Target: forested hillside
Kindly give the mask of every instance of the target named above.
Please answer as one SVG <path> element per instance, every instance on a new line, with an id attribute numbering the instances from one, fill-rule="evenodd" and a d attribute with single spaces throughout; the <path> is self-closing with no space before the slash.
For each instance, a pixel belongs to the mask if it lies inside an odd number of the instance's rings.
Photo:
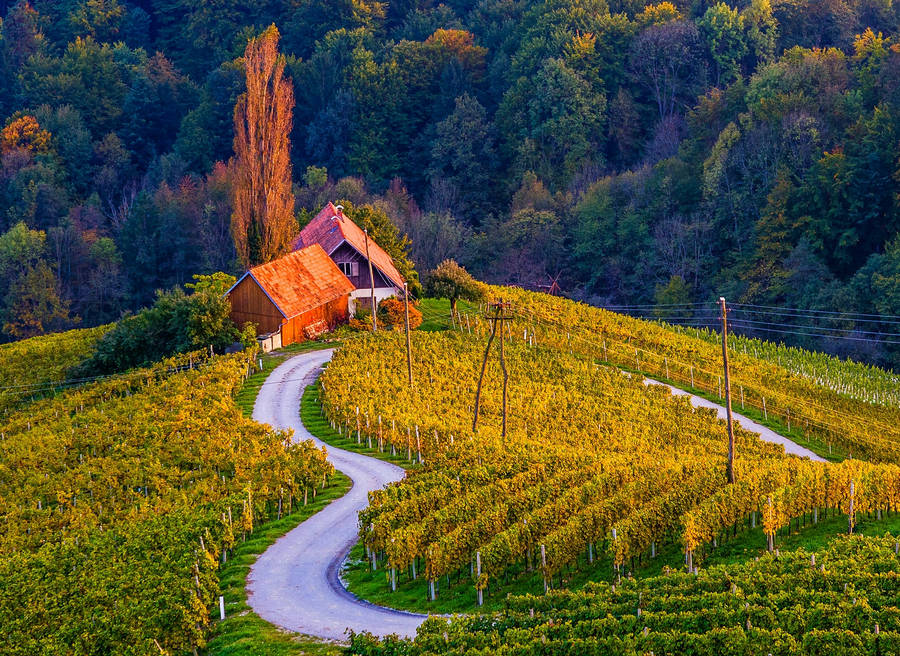
<path id="1" fill-rule="evenodd" d="M 642 0 L 325 1 L 23 0 L 0 3 L 0 308 L 4 340 L 85 323 L 96 326 L 152 301 L 155 291 L 189 281 L 192 274 L 239 268 L 232 238 L 233 112 L 246 83 L 241 57 L 249 38 L 276 24 L 295 101 L 290 138 L 297 220 L 301 223 L 327 201 L 344 199 L 392 222 L 411 238 L 411 257 L 421 271 L 453 256 L 484 279 L 533 286 L 559 274 L 564 292 L 593 302 L 644 306 L 701 301 L 722 293 L 740 303 L 882 316 L 864 321 L 770 315 L 772 326 L 747 328 L 769 338 L 791 337 L 792 325 L 811 324 L 833 339 L 815 345 L 896 366 L 895 324 L 900 311 L 900 174 L 900 44 L 896 44 L 900 13 L 890 2 L 871 0 L 741 0 L 731 5 L 704 1 L 647 4 Z"/>

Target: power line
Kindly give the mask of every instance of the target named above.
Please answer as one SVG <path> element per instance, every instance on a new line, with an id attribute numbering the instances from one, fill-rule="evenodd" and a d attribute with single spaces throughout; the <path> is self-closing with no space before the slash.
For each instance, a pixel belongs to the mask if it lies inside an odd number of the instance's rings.
<path id="1" fill-rule="evenodd" d="M 846 313 L 840 313 L 840 315 L 830 315 L 826 316 L 807 313 L 807 312 L 786 314 L 782 312 L 770 310 L 750 309 L 736 305 L 732 310 L 734 311 L 756 315 L 770 315 L 779 316 L 785 318 L 795 318 L 793 317 L 825 321 L 863 323 L 870 323 L 894 325 L 900 324 L 900 321 L 888 319 L 879 319 L 863 318 Z"/>
<path id="2" fill-rule="evenodd" d="M 806 337 L 816 337 L 830 339 L 840 339 L 881 344 L 885 344 L 900 345 L 900 340 L 895 340 L 879 339 L 867 337 L 856 337 L 849 335 L 839 335 L 809 332 L 802 332 L 765 327 L 765 324 L 761 325 L 755 325 L 744 320 L 737 320 L 736 318 L 735 323 L 740 322 L 746 324 L 742 326 L 736 326 L 752 330 L 758 330 L 782 334 L 788 334 Z M 900 337 L 900 335 L 885 334 L 887 335 Z"/>
<path id="3" fill-rule="evenodd" d="M 794 397 L 788 397 L 788 401 L 811 408 L 815 408 L 826 414 L 846 421 L 859 423 L 883 430 L 892 430 L 894 428 L 882 425 L 878 422 L 865 421 L 861 422 L 858 417 L 853 417 L 839 413 L 832 409 L 819 406 L 812 402 L 800 400 Z M 672 362 L 684 366 L 689 366 L 702 373 L 712 376 L 720 375 L 692 365 L 686 365 L 673 357 Z M 812 420 L 836 431 L 840 431 L 846 427 L 835 425 L 821 419 Z M 896 442 L 881 438 L 882 439 L 867 436 L 868 441 L 882 441 L 897 447 Z M 575 339 L 586 342 L 595 347 L 600 347 L 596 342 L 574 335 Z M 560 325 L 550 321 L 545 320 L 537 322 L 558 329 Z M 659 355 L 638 347 L 634 347 L 636 351 L 659 357 Z M 522 321 L 530 319 L 521 315 Z M 590 332 L 589 328 L 577 327 Z"/>
<path id="4" fill-rule="evenodd" d="M 750 304 L 744 303 L 731 303 L 730 305 L 756 308 L 760 308 L 772 310 L 779 310 L 783 312 L 798 312 L 824 314 L 839 315 L 844 315 L 849 314 L 841 311 L 816 310 L 797 308 Z M 867 313 L 848 313 L 856 316 L 865 317 L 896 319 L 900 319 L 900 315 L 879 314 Z"/>
<path id="5" fill-rule="evenodd" d="M 817 332 L 799 332 L 799 330 L 841 330 L 815 326 L 795 326 L 791 324 L 778 324 L 770 322 L 756 322 L 751 320 L 735 318 L 730 324 L 736 328 L 753 331 L 754 330 L 805 337 L 813 337 L 827 339 L 840 339 L 865 342 L 876 344 L 900 344 L 900 341 L 881 339 L 877 337 L 855 337 L 851 335 L 842 335 Z M 682 321 L 672 320 L 671 325 L 693 328 L 709 327 L 710 321 L 703 320 L 687 319 Z M 797 328 L 797 330 L 787 330 L 766 327 L 766 326 L 778 325 Z M 900 337 L 900 334 L 890 333 L 869 333 L 875 335 L 881 335 L 891 337 Z M 865 333 L 869 331 L 847 331 L 852 332 Z"/>
<path id="6" fill-rule="evenodd" d="M 733 321 L 757 325 L 761 325 L 802 329 L 807 329 L 833 331 L 837 331 L 851 333 L 856 333 L 862 335 L 874 335 L 900 338 L 900 334 L 896 333 L 862 330 L 853 329 L 831 328 L 823 326 L 817 326 L 805 324 L 797 324 L 766 321 L 750 319 L 737 318 Z"/>

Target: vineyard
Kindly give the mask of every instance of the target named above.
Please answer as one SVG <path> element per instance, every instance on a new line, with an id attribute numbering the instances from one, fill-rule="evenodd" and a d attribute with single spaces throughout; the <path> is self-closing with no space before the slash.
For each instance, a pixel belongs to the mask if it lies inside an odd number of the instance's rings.
<path id="1" fill-rule="evenodd" d="M 331 424 L 345 436 L 405 455 L 409 461 L 422 463 L 403 482 L 372 496 L 360 519 L 360 535 L 369 561 L 384 574 L 384 585 L 392 589 L 416 587 L 432 601 L 453 585 L 467 585 L 474 603 L 477 591 L 501 599 L 504 585 L 527 572 L 539 572 L 547 591 L 559 587 L 570 568 L 612 563 L 607 578 L 628 576 L 637 565 L 674 546 L 684 555 L 683 569 L 697 569 L 720 544 L 749 529 L 762 527 L 769 550 L 777 550 L 776 533 L 798 521 L 814 524 L 827 516 L 845 516 L 845 532 L 853 527 L 860 512 L 880 518 L 900 503 L 900 469 L 896 462 L 897 428 L 889 429 L 897 410 L 814 385 L 810 379 L 739 349 L 733 363 L 735 405 L 756 403 L 788 422 L 809 422 L 810 434 L 817 430 L 814 420 L 835 407 L 856 423 L 829 427 L 828 439 L 860 453 L 878 450 L 880 463 L 848 458 L 833 465 L 784 455 L 784 450 L 737 428 L 736 483 L 728 486 L 725 478 L 726 428 L 711 411 L 702 410 L 622 369 L 638 370 L 700 390 L 721 386 L 714 369 L 721 354 L 708 340 L 559 299 L 516 290 L 493 290 L 512 300 L 514 319 L 504 334 L 509 386 L 507 438 L 501 439 L 502 373 L 496 354 L 488 361 L 477 432 L 472 433 L 473 400 L 489 324 L 484 316 L 462 315 L 454 331 L 413 336 L 414 386 L 406 384 L 405 345 L 400 335 L 366 335 L 346 344 L 323 375 L 321 398 Z M 835 370 L 848 365 L 832 359 Z"/>
<path id="2" fill-rule="evenodd" d="M 731 354 L 733 404 L 738 411 L 752 409 L 767 420 L 774 420 L 787 429 L 799 430 L 803 436 L 825 447 L 825 455 L 862 458 L 875 462 L 900 463 L 900 404 L 889 402 L 900 394 L 900 384 L 891 373 L 796 349 L 787 351 L 782 365 L 776 347 L 738 339 Z M 573 352 L 673 382 L 679 387 L 695 390 L 716 400 L 724 397 L 721 363 L 721 345 L 714 337 L 628 317 L 582 304 L 512 288 L 492 288 L 493 293 L 513 303 L 516 320 L 509 326 L 508 337 Z M 468 325 L 475 335 L 485 335 L 490 327 L 485 319 L 472 316 Z M 858 389 L 872 380 L 872 394 L 863 399 Z"/>
<path id="3" fill-rule="evenodd" d="M 192 353 L 120 376 L 110 377 L 20 405 L 0 419 L 0 643 L 9 654 L 172 654 L 191 653 L 204 646 L 219 591 L 218 569 L 234 545 L 250 534 L 258 523 L 285 515 L 305 504 L 328 483 L 334 469 L 310 442 L 293 443 L 290 434 L 273 430 L 245 418 L 232 399 L 249 369 L 247 355 L 220 356 Z M 32 376 L 53 380 L 58 372 L 37 371 L 42 362 L 34 361 Z"/>
<path id="4" fill-rule="evenodd" d="M 672 572 L 642 580 L 624 578 L 612 584 L 591 584 L 579 591 L 553 591 L 546 595 L 511 597 L 503 611 L 491 617 L 431 618 L 420 628 L 418 637 L 402 652 L 411 656 L 448 655 L 614 654 L 630 655 L 687 656 L 712 654 L 833 655 L 894 654 L 900 652 L 900 611 L 897 606 L 900 560 L 895 539 L 852 537 L 839 538 L 822 551 L 769 554 L 739 566 L 709 568 L 694 574 Z M 354 636 L 349 653 L 371 656 L 399 653 L 390 643 L 378 645 L 365 635 Z"/>
<path id="5" fill-rule="evenodd" d="M 112 327 L 108 325 L 89 329 L 83 329 L 51 334 L 37 339 L 29 339 L 0 345 L 0 411 L 11 407 L 21 400 L 48 394 L 59 387 L 61 382 L 67 380 L 67 371 L 90 355 L 95 344 Z"/>
<path id="6" fill-rule="evenodd" d="M 840 360 L 827 354 L 757 339 L 729 334 L 730 348 L 746 356 L 776 364 L 792 373 L 807 378 L 817 385 L 846 396 L 872 404 L 895 407 L 900 406 L 900 375 L 871 365 L 850 360 Z M 720 341 L 720 334 L 704 329 L 673 327 L 678 332 L 683 332 L 690 336 L 695 336 L 718 345 Z"/>

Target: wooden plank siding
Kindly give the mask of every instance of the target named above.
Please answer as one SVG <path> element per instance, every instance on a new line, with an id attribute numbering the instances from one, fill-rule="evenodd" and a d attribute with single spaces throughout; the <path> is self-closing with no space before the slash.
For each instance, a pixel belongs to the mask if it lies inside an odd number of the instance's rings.
<path id="1" fill-rule="evenodd" d="M 257 324 L 257 334 L 262 335 L 278 331 L 284 320 L 283 315 L 251 276 L 246 276 L 229 293 L 232 309 L 232 320 L 240 327 L 249 322 Z"/>
<path id="2" fill-rule="evenodd" d="M 304 332 L 306 328 L 315 326 L 320 323 L 326 325 L 329 331 L 347 321 L 349 317 L 348 304 L 348 297 L 346 295 L 316 307 L 304 313 L 285 321 L 281 327 L 282 343 L 283 347 L 292 343 L 305 341 L 309 338 Z"/>
<path id="3" fill-rule="evenodd" d="M 280 331 L 282 346 L 308 340 L 304 330 L 319 323 L 326 325 L 329 331 L 349 319 L 349 296 L 345 295 L 311 309 L 290 319 L 284 317 L 251 276 L 247 276 L 230 292 L 229 297 L 232 304 L 232 318 L 239 327 L 248 322 L 257 324 L 257 334 L 262 335 Z"/>

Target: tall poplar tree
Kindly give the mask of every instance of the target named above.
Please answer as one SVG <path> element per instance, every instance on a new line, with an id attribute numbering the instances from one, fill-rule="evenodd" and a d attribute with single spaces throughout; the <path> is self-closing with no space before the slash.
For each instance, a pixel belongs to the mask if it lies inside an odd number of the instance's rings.
<path id="1" fill-rule="evenodd" d="M 246 267 L 269 261 L 287 252 L 297 229 L 294 213 L 289 136 L 291 129 L 294 101 L 291 79 L 284 77 L 285 59 L 278 51 L 279 32 L 273 24 L 261 35 L 249 41 L 244 56 L 247 90 L 236 101 L 234 116 L 235 133 L 234 140 L 235 162 L 234 170 L 232 231 L 238 255 Z"/>

